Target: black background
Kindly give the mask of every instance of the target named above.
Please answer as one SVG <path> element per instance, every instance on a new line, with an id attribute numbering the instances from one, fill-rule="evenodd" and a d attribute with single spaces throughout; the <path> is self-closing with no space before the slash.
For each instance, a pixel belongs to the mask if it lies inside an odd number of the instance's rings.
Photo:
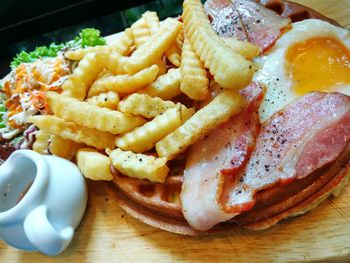
<path id="1" fill-rule="evenodd" d="M 0 78 L 9 73 L 9 65 L 13 57 L 22 50 L 31 51 L 37 46 L 48 45 L 53 42 L 59 43 L 68 41 L 74 38 L 82 28 L 91 27 L 99 29 L 103 35 L 107 35 L 118 32 L 122 30 L 136 20 L 144 11 L 149 10 L 157 11 L 158 15 L 162 19 L 168 16 L 176 16 L 181 12 L 182 6 L 182 0 L 128 0 L 126 1 L 100 0 L 1 0 L 0 17 Z"/>

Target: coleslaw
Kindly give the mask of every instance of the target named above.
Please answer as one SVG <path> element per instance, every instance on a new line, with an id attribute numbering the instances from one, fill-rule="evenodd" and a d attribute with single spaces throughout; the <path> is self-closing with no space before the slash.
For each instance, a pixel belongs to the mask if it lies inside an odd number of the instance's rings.
<path id="1" fill-rule="evenodd" d="M 0 83 L 0 135 L 1 147 L 17 149 L 24 148 L 30 148 L 35 140 L 36 127 L 27 123 L 28 117 L 39 114 L 49 114 L 50 110 L 46 102 L 45 95 L 45 91 L 61 91 L 61 87 L 76 65 L 76 63 L 64 57 L 64 53 L 70 50 L 74 50 L 84 48 L 89 46 L 106 45 L 105 39 L 100 36 L 100 31 L 92 28 L 87 28 L 82 30 L 75 39 L 65 43 L 57 44 L 53 43 L 47 47 L 37 47 L 34 51 L 30 52 L 23 51 L 16 55 L 11 64 L 11 71 Z"/>

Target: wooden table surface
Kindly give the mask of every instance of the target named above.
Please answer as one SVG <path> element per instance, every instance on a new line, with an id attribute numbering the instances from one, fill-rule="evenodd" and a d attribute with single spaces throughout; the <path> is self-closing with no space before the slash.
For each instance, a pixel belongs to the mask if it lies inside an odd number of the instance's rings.
<path id="1" fill-rule="evenodd" d="M 240 230 L 233 234 L 207 237 L 188 237 L 164 232 L 141 223 L 123 212 L 117 205 L 113 197 L 113 193 L 105 183 L 99 182 L 88 182 L 89 194 L 89 200 L 85 217 L 80 225 L 70 246 L 61 255 L 54 257 L 49 257 L 36 252 L 23 252 L 10 247 L 0 241 L 0 262 L 92 262 L 224 262 L 228 261 L 241 262 L 263 262 L 334 261 L 350 262 L 350 184 L 345 188 L 339 197 L 329 199 L 316 209 L 301 217 L 287 220 L 268 230 L 260 232 L 252 232 Z M 296 0 L 298 2 L 313 8 L 324 14 L 336 20 L 349 28 L 350 24 L 350 0 Z"/>

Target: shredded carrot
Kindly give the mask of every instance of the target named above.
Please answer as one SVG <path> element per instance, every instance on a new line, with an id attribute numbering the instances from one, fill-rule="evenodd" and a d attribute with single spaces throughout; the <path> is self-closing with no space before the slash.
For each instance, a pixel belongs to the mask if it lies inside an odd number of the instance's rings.
<path id="1" fill-rule="evenodd" d="M 39 111 L 40 113 L 47 114 L 50 112 L 50 108 L 49 107 L 46 99 L 45 92 L 41 91 L 35 91 L 31 94 L 30 99 L 35 109 Z"/>
<path id="2" fill-rule="evenodd" d="M 8 117 L 13 116 L 23 111 L 20 100 L 23 94 L 29 95 L 29 100 L 35 109 L 42 114 L 53 114 L 46 100 L 45 92 L 49 90 L 55 91 L 60 93 L 62 92 L 62 88 L 58 86 L 49 86 L 70 72 L 64 67 L 64 60 L 60 59 L 48 61 L 48 64 L 39 64 L 43 61 L 39 60 L 31 64 L 21 64 L 16 68 L 13 82 L 9 80 L 5 82 L 3 91 L 6 96 L 5 106 L 8 110 Z M 8 125 L 13 128 L 23 128 L 24 125 L 17 124 L 15 120 L 9 120 Z"/>

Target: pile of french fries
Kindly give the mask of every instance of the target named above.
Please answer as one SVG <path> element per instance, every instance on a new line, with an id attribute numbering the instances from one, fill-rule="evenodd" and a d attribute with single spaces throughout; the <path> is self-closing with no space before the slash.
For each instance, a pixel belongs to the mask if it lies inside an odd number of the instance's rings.
<path id="1" fill-rule="evenodd" d="M 245 99 L 237 92 L 251 81 L 253 69 L 250 59 L 259 54 L 259 49 L 251 44 L 231 39 L 222 39 L 215 34 L 199 0 L 184 0 L 183 22 L 173 18 L 168 18 L 161 22 L 155 12 L 146 11 L 131 27 L 120 33 L 118 38 L 107 45 L 69 51 L 64 54 L 69 59 L 79 61 L 79 63 L 62 87 L 63 93 L 47 92 L 45 97 L 54 115 L 39 115 L 30 117 L 29 121 L 39 128 L 33 149 L 40 153 L 46 153 L 48 148 L 50 153 L 75 161 L 85 177 L 95 180 L 112 180 L 110 165 L 126 176 L 163 183 L 169 171 L 168 162 L 176 157 L 214 128 L 242 110 L 245 105 Z M 201 105 L 194 107 L 185 106 L 178 97 L 189 97 L 193 105 Z M 214 97 L 210 89 L 211 85 L 219 88 L 220 92 Z"/>

